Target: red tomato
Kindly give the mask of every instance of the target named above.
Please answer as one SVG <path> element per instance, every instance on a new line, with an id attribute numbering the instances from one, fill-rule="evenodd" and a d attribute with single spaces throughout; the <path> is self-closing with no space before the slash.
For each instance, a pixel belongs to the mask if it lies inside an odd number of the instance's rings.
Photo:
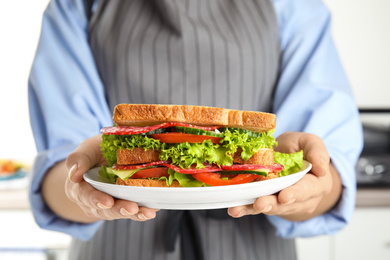
<path id="1" fill-rule="evenodd" d="M 182 143 L 186 142 L 191 143 L 201 143 L 205 140 L 211 140 L 212 143 L 217 144 L 219 143 L 222 138 L 209 136 L 205 135 L 199 135 L 189 134 L 176 132 L 172 132 L 170 133 L 154 134 L 148 136 L 150 137 L 159 140 L 164 143 Z"/>
<path id="2" fill-rule="evenodd" d="M 239 174 L 232 178 L 227 180 L 221 179 L 220 174 L 216 173 L 195 173 L 197 174 L 192 174 L 193 177 L 198 180 L 212 186 L 220 186 L 227 185 L 242 184 L 250 182 L 258 178 L 258 175 L 252 174 Z"/>
<path id="3" fill-rule="evenodd" d="M 133 179 L 152 178 L 168 177 L 169 177 L 168 170 L 168 168 L 164 167 L 157 167 L 155 168 L 149 168 L 137 171 L 137 172 L 133 174 L 131 178 Z"/>

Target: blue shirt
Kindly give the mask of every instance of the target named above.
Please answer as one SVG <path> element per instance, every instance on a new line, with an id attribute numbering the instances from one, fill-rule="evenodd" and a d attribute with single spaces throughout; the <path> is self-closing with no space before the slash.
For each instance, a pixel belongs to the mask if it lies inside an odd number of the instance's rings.
<path id="1" fill-rule="evenodd" d="M 267 216 L 280 236 L 287 238 L 296 237 L 305 237 L 334 233 L 346 225 L 350 220 L 354 211 L 356 186 L 354 166 L 362 148 L 362 132 L 357 108 L 347 79 L 342 67 L 331 37 L 329 10 L 318 0 L 272 0 L 279 22 L 280 43 L 282 50 L 281 73 L 276 90 L 273 110 L 277 116 L 276 136 L 286 131 L 298 131 L 316 134 L 322 138 L 327 148 L 333 163 L 339 171 L 343 186 L 342 197 L 336 207 L 324 214 L 306 221 L 298 222 L 287 221 L 277 216 Z M 29 79 L 29 103 L 31 123 L 38 151 L 38 155 L 32 169 L 33 173 L 29 195 L 33 213 L 38 225 L 43 228 L 63 232 L 84 240 L 89 239 L 97 230 L 102 222 L 86 224 L 71 222 L 55 215 L 45 203 L 41 193 L 41 183 L 46 171 L 57 162 L 63 160 L 84 140 L 99 133 L 102 127 L 112 125 L 111 115 L 105 97 L 104 89 L 96 67 L 87 39 L 87 22 L 82 1 L 70 0 L 53 0 L 49 4 L 43 16 L 41 36 Z M 61 121 L 70 124 L 67 128 L 57 122 Z"/>

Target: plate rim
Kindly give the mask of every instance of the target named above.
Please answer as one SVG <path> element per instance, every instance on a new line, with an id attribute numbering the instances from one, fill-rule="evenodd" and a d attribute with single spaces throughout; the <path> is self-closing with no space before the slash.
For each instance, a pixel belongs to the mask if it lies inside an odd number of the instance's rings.
<path id="1" fill-rule="evenodd" d="M 296 175 L 304 175 L 310 171 L 312 167 L 311 163 L 303 159 L 304 166 L 299 172 L 285 176 L 277 178 L 266 180 L 259 182 L 254 182 L 242 184 L 230 185 L 219 186 L 197 187 L 174 187 L 175 191 L 191 192 L 195 191 L 199 191 L 200 189 L 205 190 L 205 189 L 210 190 L 215 190 L 215 191 L 227 189 L 232 190 L 237 189 L 241 189 L 244 184 L 247 187 L 258 186 L 261 182 L 263 186 L 265 182 L 269 183 L 276 182 L 280 182 L 281 179 L 286 180 L 297 177 Z M 91 184 L 93 182 L 98 183 L 96 184 L 103 185 L 101 184 L 107 185 L 118 188 L 118 187 L 123 188 L 127 188 L 136 190 L 139 189 L 144 190 L 146 189 L 152 191 L 163 191 L 172 190 L 172 187 L 149 187 L 131 186 L 119 185 L 111 183 L 97 181 L 92 179 L 88 177 L 91 171 L 95 171 L 101 167 L 95 167 L 83 174 L 84 180 Z"/>
<path id="2" fill-rule="evenodd" d="M 233 207 L 241 205 L 251 204 L 259 197 L 274 194 L 298 182 L 307 173 L 311 170 L 312 166 L 309 162 L 304 160 L 304 167 L 298 172 L 290 175 L 268 180 L 250 183 L 233 185 L 200 187 L 143 187 L 118 185 L 91 179 L 89 175 L 94 173 L 94 177 L 101 179 L 98 173 L 99 167 L 92 168 L 83 175 L 84 179 L 96 189 L 113 197 L 135 202 L 140 206 L 151 208 L 170 210 L 206 210 Z M 261 190 L 264 185 L 269 187 L 276 186 L 277 188 L 265 193 L 259 193 L 255 190 Z M 242 196 L 244 190 L 247 190 L 247 195 Z M 221 199 L 221 194 L 228 196 Z M 203 199 L 207 196 L 209 196 L 207 200 Z M 195 195 L 197 199 L 193 199 Z"/>

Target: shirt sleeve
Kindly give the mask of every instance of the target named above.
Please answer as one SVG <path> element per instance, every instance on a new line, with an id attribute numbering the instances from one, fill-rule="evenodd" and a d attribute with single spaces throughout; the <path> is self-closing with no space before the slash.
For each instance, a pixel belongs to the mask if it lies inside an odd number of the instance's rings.
<path id="1" fill-rule="evenodd" d="M 346 76 L 342 67 L 331 36 L 330 21 L 330 14 L 327 8 L 318 0 L 273 0 L 279 21 L 280 41 L 282 52 L 282 65 L 280 77 L 275 93 L 274 108 L 277 118 L 276 136 L 286 131 L 298 131 L 316 134 L 322 138 L 330 155 L 332 161 L 340 174 L 343 187 L 341 199 L 333 209 L 322 215 L 303 222 L 291 222 L 276 216 L 267 217 L 276 228 L 278 235 L 286 238 L 301 237 L 307 237 L 326 234 L 332 234 L 343 228 L 351 219 L 354 209 L 356 192 L 355 165 L 363 145 L 362 129 L 356 104 Z"/>
<path id="2" fill-rule="evenodd" d="M 86 224 L 71 222 L 56 216 L 45 203 L 41 194 L 41 183 L 48 169 L 58 162 L 63 160 L 84 140 L 99 133 L 101 127 L 112 125 L 111 115 L 105 98 L 104 89 L 93 60 L 93 56 L 89 47 L 86 34 L 87 22 L 84 13 L 83 1 L 63 0 L 52 0 L 43 14 L 42 28 L 37 50 L 32 66 L 28 83 L 30 116 L 32 128 L 38 152 L 36 159 L 32 168 L 32 175 L 29 192 L 30 202 L 33 214 L 38 225 L 42 228 L 63 232 L 84 240 L 90 238 L 100 225 L 100 223 Z"/>

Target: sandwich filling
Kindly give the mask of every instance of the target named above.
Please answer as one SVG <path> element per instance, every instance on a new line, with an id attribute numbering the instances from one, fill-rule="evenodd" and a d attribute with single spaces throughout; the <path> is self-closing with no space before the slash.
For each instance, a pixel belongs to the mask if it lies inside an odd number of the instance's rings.
<path id="1" fill-rule="evenodd" d="M 108 167 L 102 167 L 101 176 L 113 182 L 118 183 L 131 179 L 165 180 L 167 186 L 172 186 L 176 181 L 183 187 L 215 186 L 238 184 L 267 179 L 290 174 L 299 170 L 303 165 L 303 153 L 285 154 L 274 152 L 272 148 L 278 144 L 273 136 L 274 130 L 261 133 L 243 129 L 218 126 L 198 126 L 180 123 L 170 122 L 150 126 L 116 126 L 103 128 L 101 132 L 103 133 L 101 148 L 103 155 L 108 160 Z"/>

